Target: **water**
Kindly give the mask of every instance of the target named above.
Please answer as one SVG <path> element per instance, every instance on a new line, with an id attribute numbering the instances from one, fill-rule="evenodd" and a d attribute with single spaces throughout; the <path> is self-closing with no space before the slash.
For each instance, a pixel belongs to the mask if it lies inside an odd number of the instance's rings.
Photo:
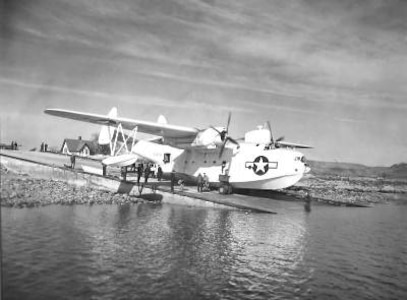
<path id="1" fill-rule="evenodd" d="M 407 205 L 393 204 L 377 206 L 373 208 L 346 208 L 318 205 L 313 205 L 310 213 L 305 212 L 301 203 L 282 202 L 278 215 L 248 213 L 238 211 L 180 206 L 143 204 L 120 206 L 53 206 L 30 209 L 16 209 L 2 208 L 3 293 L 4 299 L 407 299 Z"/>

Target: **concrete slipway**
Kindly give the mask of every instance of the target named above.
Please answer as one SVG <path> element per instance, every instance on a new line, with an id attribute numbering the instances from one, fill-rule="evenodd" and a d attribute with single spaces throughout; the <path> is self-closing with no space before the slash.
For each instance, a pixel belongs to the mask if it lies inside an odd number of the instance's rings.
<path id="1" fill-rule="evenodd" d="M 100 175 L 84 172 L 82 169 L 82 165 L 92 168 L 102 169 L 100 162 L 83 158 L 77 158 L 75 169 L 67 168 L 65 165 L 69 164 L 69 156 L 50 153 L 33 152 L 1 150 L 0 155 L 1 162 L 4 166 L 13 171 L 26 174 L 36 178 L 58 180 L 79 186 L 87 186 L 94 189 L 105 190 L 112 192 L 123 193 L 141 197 L 145 194 L 151 195 L 154 194 L 156 199 L 160 199 L 164 203 L 182 204 L 192 206 L 198 206 L 228 208 L 246 209 L 253 211 L 269 213 L 275 213 L 279 209 L 281 205 L 280 201 L 274 201 L 271 199 L 259 197 L 242 195 L 237 194 L 227 195 L 220 194 L 216 191 L 198 193 L 195 186 L 186 187 L 182 191 L 177 186 L 173 194 L 170 189 L 170 184 L 167 180 L 158 182 L 156 179 L 149 179 L 149 183 L 138 186 L 134 177 L 128 177 L 126 181 L 121 180 L 117 169 L 108 169 L 108 176 L 104 177 Z"/>

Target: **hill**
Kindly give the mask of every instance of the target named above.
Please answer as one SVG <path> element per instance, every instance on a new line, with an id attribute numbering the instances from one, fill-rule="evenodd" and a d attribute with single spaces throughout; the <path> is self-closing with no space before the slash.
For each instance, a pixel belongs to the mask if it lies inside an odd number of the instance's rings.
<path id="1" fill-rule="evenodd" d="M 407 163 L 396 164 L 390 167 L 370 167 L 360 164 L 349 163 L 333 162 L 311 161 L 307 161 L 311 168 L 311 173 L 317 176 L 330 176 L 353 177 L 367 177 L 374 178 L 397 179 L 402 179 L 407 180 Z"/>

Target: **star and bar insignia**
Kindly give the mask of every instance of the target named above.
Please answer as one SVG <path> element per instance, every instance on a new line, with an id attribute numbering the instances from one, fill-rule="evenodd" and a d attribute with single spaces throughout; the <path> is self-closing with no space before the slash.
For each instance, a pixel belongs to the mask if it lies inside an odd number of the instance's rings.
<path id="1" fill-rule="evenodd" d="M 264 156 L 258 156 L 251 162 L 247 162 L 245 163 L 245 167 L 249 169 L 252 169 L 256 175 L 261 175 L 259 176 L 266 174 L 269 169 L 277 169 L 278 165 L 278 162 L 269 162 L 267 158 Z"/>

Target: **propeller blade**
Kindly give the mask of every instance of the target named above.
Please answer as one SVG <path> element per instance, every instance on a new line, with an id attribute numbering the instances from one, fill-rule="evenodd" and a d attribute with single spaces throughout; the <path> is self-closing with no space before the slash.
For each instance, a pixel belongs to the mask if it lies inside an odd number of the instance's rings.
<path id="1" fill-rule="evenodd" d="M 226 146 L 226 144 L 228 141 L 233 143 L 238 146 L 237 147 L 238 149 L 240 148 L 240 144 L 234 139 L 230 137 L 227 137 L 223 143 L 221 147 L 221 150 L 219 154 L 219 157 L 221 157 L 223 153 Z"/>
<path id="2" fill-rule="evenodd" d="M 227 137 L 227 140 L 233 143 L 239 147 L 240 147 L 239 143 L 234 139 L 230 137 Z"/>
<path id="3" fill-rule="evenodd" d="M 230 113 L 229 111 L 227 124 L 226 129 L 227 134 L 228 132 L 228 131 L 231 119 L 231 112 Z"/>
<path id="4" fill-rule="evenodd" d="M 286 137 L 283 136 L 279 137 L 276 141 L 276 143 L 284 140 L 285 138 Z"/>
<path id="5" fill-rule="evenodd" d="M 219 134 L 221 135 L 222 133 L 215 127 L 211 125 L 209 127 L 213 129 Z"/>
<path id="6" fill-rule="evenodd" d="M 221 147 L 221 149 L 219 155 L 219 159 L 221 157 L 224 151 L 226 144 L 227 140 L 226 138 Z"/>
<path id="7" fill-rule="evenodd" d="M 270 132 L 271 139 L 271 143 L 274 143 L 274 139 L 270 123 L 271 122 L 267 121 L 267 126 Z"/>

